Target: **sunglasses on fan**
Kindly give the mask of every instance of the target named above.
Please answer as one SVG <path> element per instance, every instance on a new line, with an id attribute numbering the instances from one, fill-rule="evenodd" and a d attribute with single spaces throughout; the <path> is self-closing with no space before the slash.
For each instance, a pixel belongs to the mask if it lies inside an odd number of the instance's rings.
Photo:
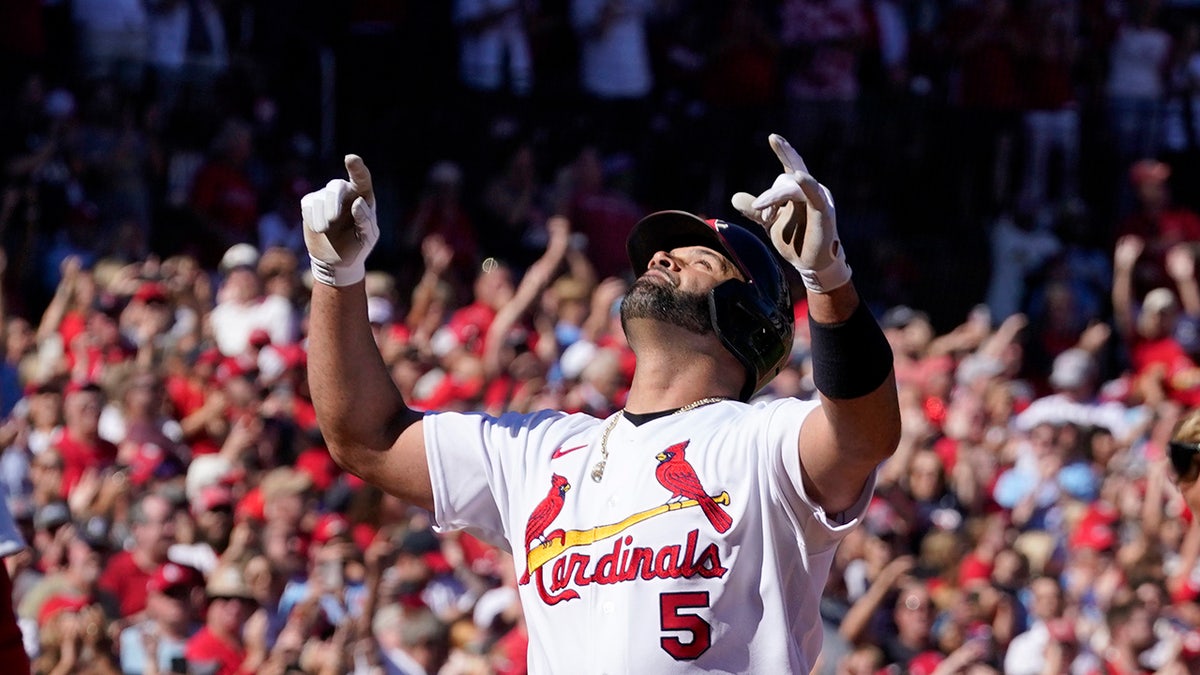
<path id="1" fill-rule="evenodd" d="M 1193 482 L 1200 476 L 1200 457 L 1200 444 L 1180 441 L 1169 441 L 1168 446 L 1171 463 L 1176 475 L 1181 482 Z"/>

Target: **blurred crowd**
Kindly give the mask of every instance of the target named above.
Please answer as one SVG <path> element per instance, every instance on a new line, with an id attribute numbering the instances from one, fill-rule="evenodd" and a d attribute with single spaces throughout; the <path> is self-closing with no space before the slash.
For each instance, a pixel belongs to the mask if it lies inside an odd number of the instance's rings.
<path id="1" fill-rule="evenodd" d="M 630 279 L 624 234 L 648 210 L 670 207 L 727 216 L 729 194 L 769 183 L 776 162 L 758 152 L 769 131 L 785 132 L 834 194 L 854 276 L 893 345 L 904 418 L 902 446 L 884 466 L 867 520 L 841 546 L 822 609 L 827 637 L 819 673 L 1200 673 L 1200 528 L 1182 503 L 1163 449 L 1182 413 L 1200 404 L 1200 288 L 1197 284 L 1200 33 L 1194 6 L 1157 2 L 809 0 L 702 2 L 627 0 L 292 3 L 197 0 L 15 0 L 0 4 L 0 190 L 0 447 L 0 487 L 29 547 L 5 559 L 35 673 L 524 673 L 525 636 L 510 555 L 465 533 L 436 533 L 429 516 L 340 471 L 324 448 L 306 385 L 305 323 L 310 282 L 298 198 L 336 174 L 341 152 L 360 152 L 375 170 L 383 239 L 370 263 L 368 311 L 384 358 L 406 399 L 421 409 L 502 411 L 550 408 L 606 415 L 621 407 L 634 365 L 615 310 Z M 802 291 L 796 292 L 797 338 L 789 365 L 759 397 L 813 396 Z"/>
<path id="2" fill-rule="evenodd" d="M 858 284 L 881 303 L 925 305 L 939 329 L 950 329 L 988 289 L 988 266 L 979 263 L 1019 236 L 1108 256 L 1125 220 L 1143 209 L 1131 170 L 1138 159 L 1163 160 L 1172 201 L 1155 209 L 1200 208 L 1195 185 L 1200 164 L 1200 9 L 1188 0 L 836 0 L 461 0 L 446 3 L 352 0 L 334 8 L 315 0 L 13 0 L 0 7 L 0 81 L 5 86 L 3 156 L 9 183 L 0 217 L 3 240 L 35 313 L 53 291 L 58 261 L 75 248 L 128 261 L 186 251 L 210 269 L 229 245 L 240 242 L 298 247 L 296 198 L 337 170 L 344 152 L 361 153 L 375 172 L 381 220 L 398 224 L 383 234 L 376 262 L 415 284 L 421 240 L 433 230 L 453 238 L 465 261 L 490 254 L 524 268 L 545 245 L 545 216 L 567 209 L 603 276 L 618 271 L 623 234 L 640 213 L 668 207 L 718 215 L 727 212 L 729 195 L 771 181 L 771 163 L 761 140 L 774 131 L 792 140 L 856 226 L 843 235 L 860 260 Z M 1032 264 L 1014 254 L 1001 261 L 1029 275 Z M 1149 222 L 1172 218 L 1152 211 Z"/>

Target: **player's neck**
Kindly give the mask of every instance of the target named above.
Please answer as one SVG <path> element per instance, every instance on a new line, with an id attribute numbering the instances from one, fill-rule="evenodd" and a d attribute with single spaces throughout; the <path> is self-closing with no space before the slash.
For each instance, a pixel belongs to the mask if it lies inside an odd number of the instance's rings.
<path id="1" fill-rule="evenodd" d="M 630 346 L 636 355 L 637 364 L 625 409 L 636 414 L 680 408 L 700 399 L 712 397 L 737 398 L 746 375 L 744 367 L 723 345 L 714 333 L 701 334 L 661 321 L 635 320 L 627 323 L 625 327 Z"/>
<path id="2" fill-rule="evenodd" d="M 654 354 L 638 355 L 637 368 L 624 409 L 635 414 L 644 414 L 681 408 L 702 399 L 714 397 L 737 398 L 745 372 L 731 355 L 726 359 L 702 353 L 694 353 L 678 357 L 656 358 Z"/>

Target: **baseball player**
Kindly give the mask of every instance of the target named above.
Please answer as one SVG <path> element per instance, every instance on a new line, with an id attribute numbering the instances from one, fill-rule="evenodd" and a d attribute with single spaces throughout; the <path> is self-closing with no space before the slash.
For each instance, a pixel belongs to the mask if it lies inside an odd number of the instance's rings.
<path id="1" fill-rule="evenodd" d="M 301 201 L 313 274 L 309 369 L 318 420 L 336 460 L 354 474 L 432 512 L 440 529 L 469 528 L 512 549 L 530 640 L 530 673 L 808 673 L 821 647 L 818 604 L 836 546 L 862 515 L 873 491 L 875 470 L 898 443 L 899 416 L 890 349 L 874 319 L 859 299 L 838 238 L 832 196 L 815 180 L 787 141 L 774 134 L 769 141 L 784 167 L 771 188 L 757 196 L 739 192 L 732 201 L 741 214 L 765 227 L 765 237 L 739 225 L 672 211 L 651 214 L 637 224 L 626 243 L 631 263 L 640 274 L 621 304 L 622 323 L 638 362 L 625 409 L 605 419 L 553 411 L 519 414 L 419 413 L 406 406 L 382 362 L 367 321 L 363 263 L 378 237 L 370 175 L 359 156 L 345 157 L 349 180 L 336 180 Z M 782 368 L 793 342 L 793 307 L 778 256 L 798 269 L 807 289 L 815 381 L 820 399 L 746 402 Z"/>

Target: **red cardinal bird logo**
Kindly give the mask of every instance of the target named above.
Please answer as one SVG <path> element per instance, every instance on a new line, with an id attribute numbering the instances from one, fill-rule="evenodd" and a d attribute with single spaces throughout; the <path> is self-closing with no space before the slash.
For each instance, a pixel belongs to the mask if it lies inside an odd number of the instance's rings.
<path id="1" fill-rule="evenodd" d="M 525 546 L 527 553 L 532 547 L 532 543 L 539 538 L 544 542 L 557 536 L 563 536 L 563 530 L 552 531 L 549 537 L 543 535 L 545 530 L 559 514 L 563 507 L 565 494 L 571 487 L 566 478 L 555 473 L 551 479 L 551 487 L 548 493 L 534 509 L 528 520 L 525 535 Z M 529 574 L 527 569 L 519 583 L 524 584 L 528 582 Z"/>
<path id="2" fill-rule="evenodd" d="M 672 493 L 672 497 L 667 501 L 691 499 L 696 500 L 704 514 L 719 533 L 725 533 L 732 526 L 732 519 L 708 494 L 700 482 L 694 469 L 685 459 L 685 449 L 690 441 L 684 441 L 671 446 L 655 456 L 659 461 L 655 474 L 661 485 Z"/>

